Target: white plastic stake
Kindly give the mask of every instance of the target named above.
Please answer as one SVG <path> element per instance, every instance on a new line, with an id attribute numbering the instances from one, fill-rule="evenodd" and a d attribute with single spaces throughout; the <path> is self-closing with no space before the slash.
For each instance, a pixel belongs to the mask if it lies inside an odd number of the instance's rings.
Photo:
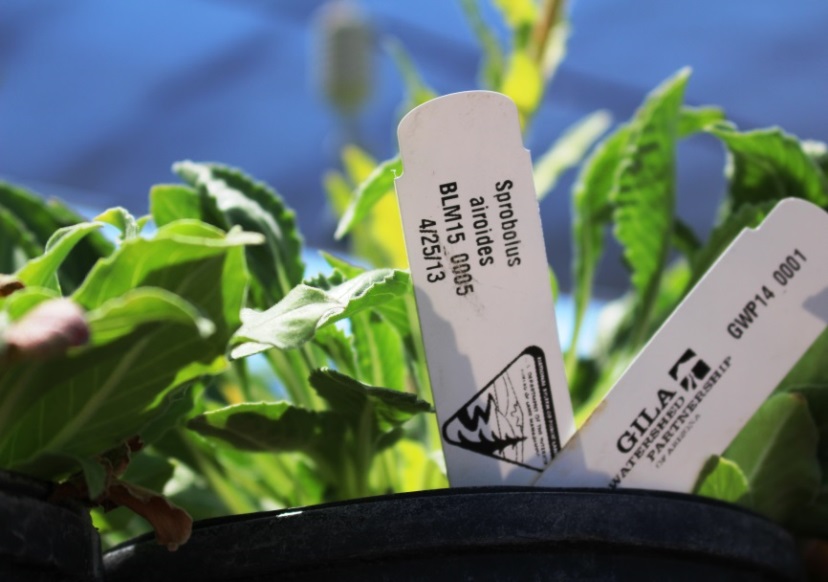
<path id="1" fill-rule="evenodd" d="M 573 433 L 574 423 L 558 339 L 548 268 L 529 152 L 523 147 L 517 110 L 510 98 L 493 92 L 477 91 L 443 96 L 414 109 L 400 123 L 398 134 L 404 171 L 396 184 L 432 388 L 441 429 L 449 478 L 452 485 L 530 484 Z"/>
<path id="2" fill-rule="evenodd" d="M 828 324 L 828 213 L 807 201 L 792 199 L 779 203 L 758 229 L 742 232 L 645 347 L 589 419 L 536 482 L 537 486 L 633 487 L 690 493 L 705 462 L 713 455 L 721 453 Z"/>

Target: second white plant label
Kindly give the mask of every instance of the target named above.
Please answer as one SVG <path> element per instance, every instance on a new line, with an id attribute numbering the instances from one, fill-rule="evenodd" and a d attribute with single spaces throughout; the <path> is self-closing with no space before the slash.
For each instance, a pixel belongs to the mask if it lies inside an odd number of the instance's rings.
<path id="1" fill-rule="evenodd" d="M 411 111 L 400 123 L 398 134 L 404 174 L 395 180 L 432 388 L 442 435 L 448 473 L 452 486 L 532 483 L 574 432 L 574 423 L 559 345 L 547 262 L 529 152 L 523 147 L 517 110 L 513 102 L 499 93 L 476 91 L 440 97 Z"/>

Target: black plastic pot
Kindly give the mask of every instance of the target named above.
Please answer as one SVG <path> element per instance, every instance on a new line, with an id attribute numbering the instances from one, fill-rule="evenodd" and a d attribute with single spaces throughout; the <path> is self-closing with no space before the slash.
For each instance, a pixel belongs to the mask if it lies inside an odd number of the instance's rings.
<path id="1" fill-rule="evenodd" d="M 306 508 L 208 520 L 196 524 L 190 541 L 172 554 L 147 535 L 111 550 L 104 557 L 107 582 L 166 580 L 395 580 L 569 580 L 573 579 L 626 580 L 799 580 L 800 568 L 793 540 L 786 532 L 764 518 L 730 505 L 683 495 L 635 491 L 557 490 L 527 488 L 473 488 L 388 496 Z"/>
<path id="2" fill-rule="evenodd" d="M 0 581 L 32 581 L 37 582 L 70 581 L 94 582 L 102 579 L 102 568 L 100 540 L 97 532 L 92 525 L 88 510 L 78 504 L 70 502 L 57 504 L 48 501 L 53 485 L 16 474 L 0 471 Z"/>

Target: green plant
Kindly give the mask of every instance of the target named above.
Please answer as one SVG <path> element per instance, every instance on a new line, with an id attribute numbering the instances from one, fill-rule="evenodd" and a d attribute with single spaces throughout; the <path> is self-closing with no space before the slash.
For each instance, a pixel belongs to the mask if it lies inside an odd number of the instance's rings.
<path id="1" fill-rule="evenodd" d="M 81 496 L 108 509 L 125 504 L 156 523 L 159 539 L 172 547 L 186 540 L 190 520 L 176 505 L 198 518 L 446 486 L 437 428 L 428 403 L 431 399 L 410 280 L 406 272 L 393 189 L 394 174 L 402 170 L 398 157 L 379 163 L 354 145 L 343 150 L 344 173 L 332 172 L 325 179 L 331 205 L 341 216 L 337 236 L 350 236 L 355 254 L 376 268 L 364 268 L 324 253 L 330 272 L 306 279 L 301 238 L 292 214 L 276 192 L 237 171 L 219 165 L 183 162 L 173 168 L 185 184 L 155 186 L 150 193 L 150 216 L 137 220 L 122 209 L 108 210 L 90 224 L 64 207 L 5 184 L 0 189 L 0 273 L 9 273 L 0 282 L 0 467 L 64 482 L 59 494 Z M 588 416 L 633 357 L 740 230 L 757 225 L 779 199 L 797 195 L 828 209 L 825 145 L 800 141 L 776 128 L 739 132 L 716 107 L 687 108 L 682 99 L 689 73 L 683 70 L 652 93 L 631 120 L 616 127 L 583 163 L 572 194 L 574 333 L 569 345 L 577 345 L 608 230 L 614 232 L 631 273 L 631 291 L 606 308 L 613 314 L 589 355 L 570 349 L 565 359 L 578 422 Z M 698 493 L 743 504 L 773 517 L 803 537 L 825 537 L 828 509 L 827 365 L 823 361 L 828 335 L 824 333 L 721 458 L 713 458 L 699 479 Z M 511 94 L 528 126 L 563 50 L 566 27 L 560 3 L 498 2 L 513 38 L 508 52 L 498 45 L 470 1 L 462 4 L 484 47 L 483 85 Z M 698 133 L 719 139 L 728 152 L 728 191 L 715 226 L 704 242 L 675 214 L 675 144 Z M 571 128 L 537 161 L 535 178 L 540 197 L 551 191 L 560 173 L 575 165 L 609 124 L 607 113 L 597 112 Z M 110 544 L 140 532 L 145 527 L 123 508 L 94 516 Z M 388 44 L 406 80 L 409 108 L 434 96 L 399 45 Z M 116 245 L 96 231 L 105 222 L 120 232 Z M 158 230 L 150 236 L 141 233 L 149 218 Z"/>

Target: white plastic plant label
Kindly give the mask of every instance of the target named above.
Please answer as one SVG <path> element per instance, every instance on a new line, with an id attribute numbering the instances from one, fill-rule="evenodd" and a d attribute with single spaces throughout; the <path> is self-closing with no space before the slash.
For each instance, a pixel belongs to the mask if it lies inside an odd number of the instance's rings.
<path id="1" fill-rule="evenodd" d="M 548 268 L 529 152 L 523 147 L 517 110 L 510 98 L 494 92 L 476 91 L 443 96 L 414 109 L 400 123 L 398 134 L 404 173 L 396 181 L 410 266 L 450 483 L 454 486 L 511 484 L 529 485 L 574 432 L 574 424 L 558 338 Z"/>
<path id="2" fill-rule="evenodd" d="M 793 199 L 779 203 L 758 228 L 742 232 L 650 341 L 576 435 L 534 484 L 541 486 L 576 486 L 654 489 L 690 493 L 708 457 L 721 453 L 828 324 L 828 213 L 811 203 Z"/>

